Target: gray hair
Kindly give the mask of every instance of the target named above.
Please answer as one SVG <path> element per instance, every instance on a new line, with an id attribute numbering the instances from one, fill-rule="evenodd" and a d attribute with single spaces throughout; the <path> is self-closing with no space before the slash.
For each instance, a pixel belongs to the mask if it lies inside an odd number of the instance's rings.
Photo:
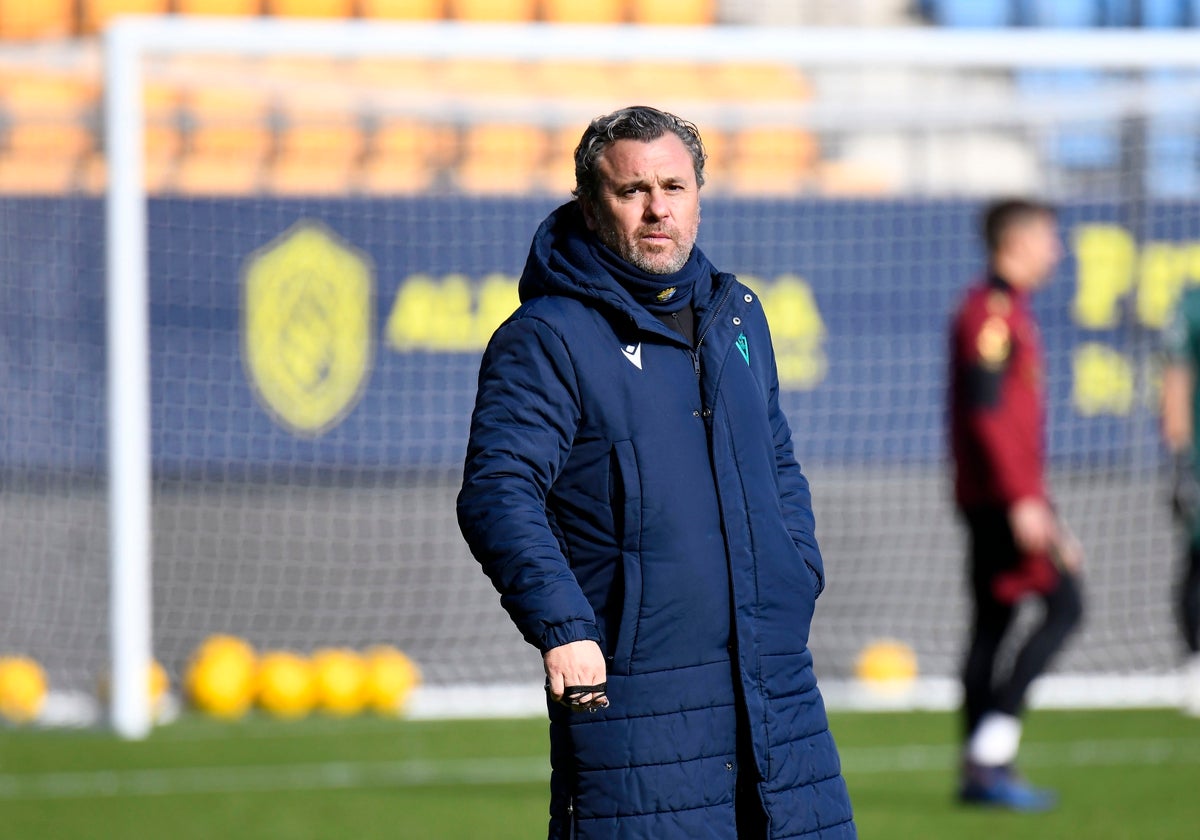
<path id="1" fill-rule="evenodd" d="M 707 158 L 698 129 L 694 124 L 675 115 L 646 106 L 630 106 L 593 119 L 584 133 L 574 153 L 576 186 L 572 194 L 578 199 L 591 203 L 599 198 L 600 181 L 598 162 L 603 153 L 616 141 L 627 139 L 643 142 L 650 142 L 672 133 L 681 140 L 692 158 L 697 188 L 704 185 L 704 165 Z"/>

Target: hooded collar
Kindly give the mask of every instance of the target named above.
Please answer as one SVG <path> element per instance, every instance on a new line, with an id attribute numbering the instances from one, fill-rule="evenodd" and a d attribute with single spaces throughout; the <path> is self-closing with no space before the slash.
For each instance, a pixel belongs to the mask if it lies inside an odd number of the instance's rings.
<path id="1" fill-rule="evenodd" d="M 679 335 L 664 325 L 621 284 L 597 253 L 603 246 L 586 225 L 577 202 L 571 201 L 557 208 L 542 222 L 533 238 L 526 264 L 519 283 L 519 294 L 522 302 L 545 296 L 564 296 L 579 299 L 592 305 L 616 310 L 632 319 L 638 327 L 678 339 Z M 695 304 L 701 307 L 711 294 L 713 281 L 717 272 L 698 247 L 694 247 L 685 270 L 698 279 L 694 289 Z"/>

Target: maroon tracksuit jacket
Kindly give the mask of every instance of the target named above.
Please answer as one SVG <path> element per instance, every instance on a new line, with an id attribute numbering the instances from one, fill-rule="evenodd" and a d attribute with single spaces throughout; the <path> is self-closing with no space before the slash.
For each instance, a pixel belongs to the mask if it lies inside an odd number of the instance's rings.
<path id="1" fill-rule="evenodd" d="M 951 360 L 949 406 L 951 447 L 954 461 L 956 502 L 961 511 L 992 508 L 1006 510 L 1023 497 L 1047 500 L 1044 478 L 1045 446 L 1044 442 L 1045 400 L 1043 355 L 1039 333 L 1027 296 L 993 275 L 969 289 L 954 319 L 951 335 Z M 1033 555 L 1014 558 L 1014 566 L 998 574 L 993 590 L 999 599 L 1010 603 L 1026 593 L 1051 591 L 1058 581 L 1057 570 L 1048 556 Z"/>

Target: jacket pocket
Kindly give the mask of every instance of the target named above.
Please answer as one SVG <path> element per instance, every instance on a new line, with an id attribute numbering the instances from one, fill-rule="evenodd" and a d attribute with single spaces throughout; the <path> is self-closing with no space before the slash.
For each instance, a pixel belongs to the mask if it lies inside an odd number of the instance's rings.
<path id="1" fill-rule="evenodd" d="M 640 474 L 632 441 L 622 440 L 613 443 L 611 471 L 613 515 L 620 549 L 621 581 L 623 587 L 622 606 L 615 642 L 612 646 L 612 672 L 623 674 L 629 673 L 635 646 L 642 599 L 642 579 L 640 563 L 642 527 L 642 492 Z"/>

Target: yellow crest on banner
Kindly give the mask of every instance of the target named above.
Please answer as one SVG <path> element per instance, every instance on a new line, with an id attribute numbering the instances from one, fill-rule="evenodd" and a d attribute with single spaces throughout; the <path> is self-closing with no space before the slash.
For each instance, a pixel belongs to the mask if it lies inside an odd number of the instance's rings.
<path id="1" fill-rule="evenodd" d="M 373 359 L 373 270 L 367 257 L 346 245 L 322 225 L 302 221 L 248 258 L 243 275 L 242 336 L 243 359 L 248 379 L 263 404 L 277 422 L 294 433 L 308 437 L 318 436 L 339 423 L 359 400 Z"/>

